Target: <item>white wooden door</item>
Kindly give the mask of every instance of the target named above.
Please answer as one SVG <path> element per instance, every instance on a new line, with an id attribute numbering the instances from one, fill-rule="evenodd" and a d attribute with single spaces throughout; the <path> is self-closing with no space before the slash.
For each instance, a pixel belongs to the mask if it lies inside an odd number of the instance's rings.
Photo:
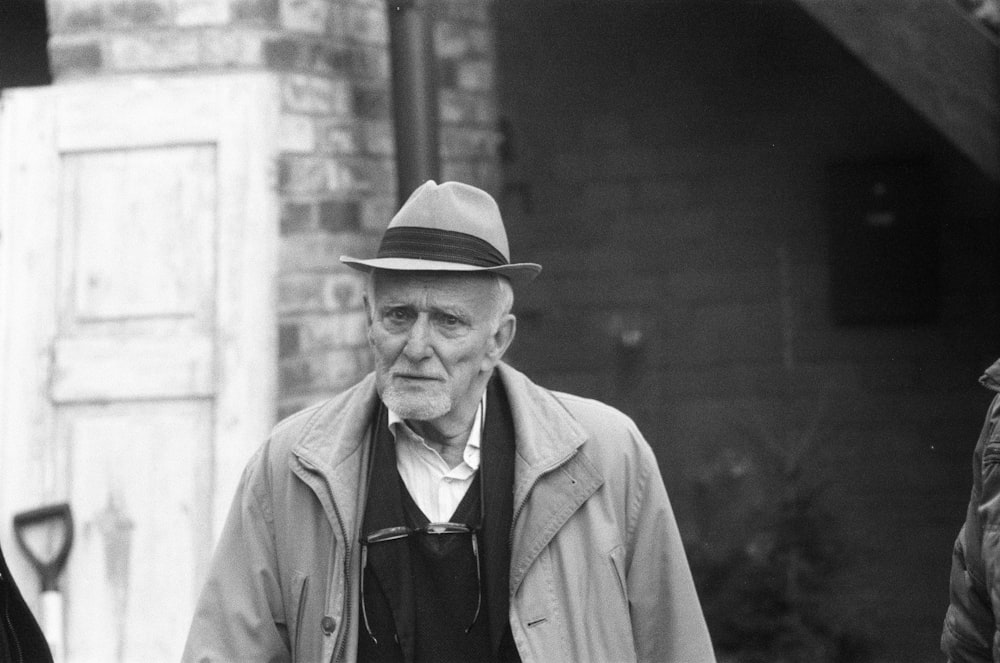
<path id="1" fill-rule="evenodd" d="M 0 537 L 20 582 L 34 598 L 37 582 L 11 538 L 11 516 L 19 511 L 68 500 L 75 517 L 75 541 L 61 585 L 65 603 L 65 643 L 69 661 L 177 661 L 211 549 L 243 465 L 273 422 L 277 365 L 273 293 L 278 235 L 272 140 L 277 124 L 278 89 L 270 75 L 253 74 L 172 79 L 132 78 L 6 91 L 0 118 Z"/>

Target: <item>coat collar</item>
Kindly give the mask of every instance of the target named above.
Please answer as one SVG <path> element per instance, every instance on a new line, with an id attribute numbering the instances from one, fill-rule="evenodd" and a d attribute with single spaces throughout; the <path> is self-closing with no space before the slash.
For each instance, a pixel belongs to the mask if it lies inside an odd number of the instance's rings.
<path id="1" fill-rule="evenodd" d="M 499 374 L 507 390 L 514 419 L 517 452 L 514 493 L 515 511 L 526 498 L 531 487 L 542 474 L 556 467 L 575 454 L 588 436 L 577 421 L 573 419 L 552 393 L 535 385 L 522 373 L 505 364 L 498 366 Z"/>
<path id="2" fill-rule="evenodd" d="M 371 427 L 378 402 L 374 374 L 369 374 L 358 384 L 319 406 L 312 416 L 304 431 L 292 448 L 291 470 L 313 489 L 332 522 L 339 522 L 343 529 L 342 534 L 352 543 L 357 538 L 360 522 L 359 515 L 366 490 L 366 470 L 370 449 Z"/>
<path id="3" fill-rule="evenodd" d="M 586 431 L 571 415 L 552 392 L 538 387 L 522 374 L 506 365 L 500 365 L 499 370 L 509 396 L 516 434 L 517 455 L 515 465 L 514 508 L 510 578 L 510 591 L 513 596 L 531 565 L 565 523 L 603 483 L 602 475 L 580 448 L 588 438 Z M 533 493 L 534 497 L 529 505 L 528 496 Z"/>
<path id="4" fill-rule="evenodd" d="M 981 384 L 994 391 L 1000 392 L 1000 360 L 998 360 L 986 370 L 984 374 L 980 379 Z"/>
<path id="5" fill-rule="evenodd" d="M 602 476 L 586 455 L 578 452 L 589 436 L 552 392 L 537 386 L 523 374 L 502 362 L 497 369 L 510 401 L 516 439 L 514 478 L 514 514 L 510 585 L 513 594 L 536 557 L 569 518 L 603 482 Z M 378 401 L 373 373 L 369 375 L 354 387 L 318 407 L 291 453 L 302 465 L 293 464 L 292 470 L 312 488 L 332 521 L 339 521 L 343 535 L 353 541 L 357 538 L 365 491 L 365 475 L 373 415 Z M 527 507 L 528 495 L 534 491 L 537 497 Z"/>
<path id="6" fill-rule="evenodd" d="M 524 497 L 523 492 L 538 475 L 554 467 L 574 453 L 586 441 L 587 433 L 549 391 L 538 387 L 522 373 L 502 362 L 497 370 L 509 396 L 516 431 L 519 477 L 515 491 L 515 502 Z M 371 421 L 378 400 L 373 372 L 356 385 L 318 407 L 300 438 L 293 448 L 293 454 L 324 474 L 334 472 L 346 461 L 353 460 L 369 438 Z"/>

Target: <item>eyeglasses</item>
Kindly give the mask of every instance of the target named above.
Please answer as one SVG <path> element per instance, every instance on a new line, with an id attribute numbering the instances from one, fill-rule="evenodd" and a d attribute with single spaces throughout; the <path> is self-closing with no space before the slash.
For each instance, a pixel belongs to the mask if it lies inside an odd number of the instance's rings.
<path id="1" fill-rule="evenodd" d="M 458 535 L 469 534 L 476 565 L 477 593 L 477 601 L 476 610 L 472 621 L 464 631 L 467 635 L 477 621 L 481 610 L 482 595 L 481 568 L 477 529 L 461 523 L 443 522 L 445 523 L 429 523 L 421 527 L 414 528 L 399 526 L 380 529 L 361 537 L 361 576 L 360 581 L 361 609 L 364 625 L 368 634 L 377 645 L 378 641 L 372 632 L 367 615 L 364 584 L 365 572 L 367 566 L 368 546 L 406 538 L 417 534 L 434 535 Z"/>

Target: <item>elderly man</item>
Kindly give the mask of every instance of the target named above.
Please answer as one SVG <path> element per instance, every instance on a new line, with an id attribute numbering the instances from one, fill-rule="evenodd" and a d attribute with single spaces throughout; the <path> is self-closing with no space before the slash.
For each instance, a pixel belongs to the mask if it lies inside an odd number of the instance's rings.
<path id="1" fill-rule="evenodd" d="M 187 661 L 644 661 L 698 663 L 715 659 L 669 501 L 651 450 L 630 418 L 601 403 L 543 389 L 501 361 L 515 334 L 512 286 L 532 280 L 542 268 L 532 263 L 510 264 L 506 234 L 495 201 L 483 191 L 461 183 L 429 181 L 417 189 L 390 222 L 375 259 L 340 258 L 346 265 L 369 273 L 366 304 L 375 371 L 349 391 L 280 422 L 245 471 L 196 611 L 185 653 Z"/>

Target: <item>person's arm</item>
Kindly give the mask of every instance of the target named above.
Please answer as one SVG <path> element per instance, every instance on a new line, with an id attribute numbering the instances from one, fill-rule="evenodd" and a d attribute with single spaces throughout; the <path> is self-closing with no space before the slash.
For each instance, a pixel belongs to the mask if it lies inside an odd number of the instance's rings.
<path id="1" fill-rule="evenodd" d="M 37 663 L 52 663 L 53 659 L 47 640 L 33 614 L 24 599 L 7 565 L 2 549 L 0 549 L 0 662 L 22 660 Z"/>
<path id="2" fill-rule="evenodd" d="M 982 529 L 978 511 L 982 496 L 982 459 L 984 450 L 1000 415 L 1000 395 L 992 403 L 973 456 L 973 487 L 965 522 L 955 542 L 950 580 L 950 604 L 945 618 L 941 641 L 942 650 L 952 663 L 992 663 L 992 642 L 995 631 L 995 621 L 991 605 L 982 554 Z"/>
<path id="3" fill-rule="evenodd" d="M 714 663 L 715 659 L 711 642 L 672 508 L 652 450 L 644 440 L 638 445 L 640 452 L 637 492 L 628 509 L 629 519 L 630 558 L 626 560 L 628 572 L 627 578 L 633 634 L 638 660 L 672 663 Z"/>
<path id="4" fill-rule="evenodd" d="M 273 529 L 273 519 L 263 477 L 262 454 L 258 453 L 248 466 L 240 482 L 211 564 L 206 581 L 198 602 L 182 660 L 186 663 L 251 661 L 260 662 L 290 661 L 291 657 L 276 562 Z"/>

